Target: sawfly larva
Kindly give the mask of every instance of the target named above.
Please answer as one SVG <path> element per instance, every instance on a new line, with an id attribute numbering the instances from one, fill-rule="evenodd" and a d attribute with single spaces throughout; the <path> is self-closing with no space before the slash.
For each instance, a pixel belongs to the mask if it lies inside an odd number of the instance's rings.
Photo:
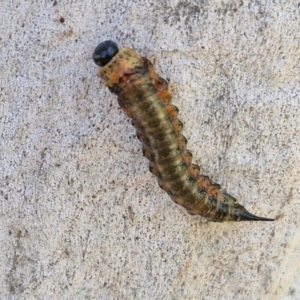
<path id="1" fill-rule="evenodd" d="M 143 145 L 143 155 L 150 160 L 149 169 L 157 177 L 159 186 L 170 195 L 173 201 L 182 206 L 192 215 L 200 215 L 210 220 L 218 222 L 227 221 L 273 221 L 273 219 L 256 216 L 250 213 L 233 197 L 221 190 L 219 185 L 213 183 L 207 176 L 201 175 L 199 166 L 192 163 L 192 154 L 186 149 L 187 141 L 182 134 L 182 123 L 178 118 L 178 108 L 172 105 L 167 82 L 156 74 L 152 64 L 148 59 L 139 56 L 133 49 L 125 48 L 119 50 L 117 44 L 108 40 L 99 44 L 94 51 L 93 57 L 94 61 L 100 68 L 99 74 L 111 92 L 117 95 L 119 104 L 125 113 L 132 119 L 132 124 L 136 127 L 137 136 Z"/>

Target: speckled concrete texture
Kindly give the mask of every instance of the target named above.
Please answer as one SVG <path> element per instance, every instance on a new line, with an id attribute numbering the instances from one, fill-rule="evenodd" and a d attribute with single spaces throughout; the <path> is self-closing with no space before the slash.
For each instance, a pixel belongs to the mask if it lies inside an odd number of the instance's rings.
<path id="1" fill-rule="evenodd" d="M 0 79 L 1 83 L 0 120 L 0 299 L 270 299 L 300 299 L 300 293 L 300 64 L 300 1 L 90 1 L 18 1 L 2 1 L 0 9 Z M 99 80 L 96 67 L 91 58 L 95 45 L 106 39 L 112 39 L 122 46 L 134 47 L 140 54 L 153 58 L 158 73 L 174 85 L 173 102 L 178 108 L 195 162 L 201 166 L 202 172 L 220 184 L 252 213 L 278 219 L 272 223 L 211 223 L 200 217 L 188 215 L 184 209 L 176 205 L 158 186 L 156 180 L 148 170 L 148 162 L 141 154 L 141 145 L 129 120 L 118 107 L 117 100 Z"/>

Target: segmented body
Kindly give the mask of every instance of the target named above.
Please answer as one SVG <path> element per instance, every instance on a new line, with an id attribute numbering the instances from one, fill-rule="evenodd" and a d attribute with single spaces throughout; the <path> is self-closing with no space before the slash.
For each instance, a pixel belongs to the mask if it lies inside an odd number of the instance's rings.
<path id="1" fill-rule="evenodd" d="M 186 148 L 187 140 L 182 134 L 182 124 L 178 117 L 178 109 L 171 102 L 171 97 L 168 91 L 168 85 L 166 81 L 157 75 L 150 61 L 140 56 L 132 49 L 125 48 L 119 50 L 108 58 L 106 54 L 104 62 L 99 57 L 103 50 L 100 46 L 111 41 L 105 41 L 95 49 L 94 58 L 95 62 L 101 66 L 99 74 L 111 91 L 117 95 L 119 104 L 123 110 L 132 120 L 137 132 L 137 136 L 143 145 L 143 154 L 150 160 L 149 169 L 158 179 L 159 186 L 169 194 L 173 201 L 185 207 L 188 213 L 195 215 L 200 215 L 212 221 L 271 221 L 272 219 L 258 217 L 250 213 L 231 196 L 221 190 L 219 185 L 214 183 L 206 176 L 200 175 L 200 168 L 192 162 L 192 155 Z"/>

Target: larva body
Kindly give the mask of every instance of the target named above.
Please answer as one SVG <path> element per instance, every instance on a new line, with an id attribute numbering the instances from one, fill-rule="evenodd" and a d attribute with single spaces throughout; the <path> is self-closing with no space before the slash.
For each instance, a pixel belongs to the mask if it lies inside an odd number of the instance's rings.
<path id="1" fill-rule="evenodd" d="M 178 118 L 178 109 L 172 104 L 167 82 L 157 75 L 150 61 L 140 56 L 132 49 L 124 48 L 119 50 L 116 44 L 111 41 L 105 41 L 97 46 L 93 56 L 95 63 L 101 67 L 99 74 L 110 90 L 118 96 L 118 101 L 124 112 L 132 119 L 132 123 L 136 129 L 138 138 L 143 143 L 143 153 L 150 161 L 149 169 L 158 179 L 159 186 L 169 194 L 173 201 L 185 207 L 189 214 L 200 215 L 212 221 L 272 221 L 273 219 L 258 217 L 250 213 L 231 196 L 221 190 L 219 184 L 213 184 L 209 178 L 200 174 L 200 168 L 192 162 L 192 154 L 186 149 L 187 139 L 181 134 L 182 124 Z"/>

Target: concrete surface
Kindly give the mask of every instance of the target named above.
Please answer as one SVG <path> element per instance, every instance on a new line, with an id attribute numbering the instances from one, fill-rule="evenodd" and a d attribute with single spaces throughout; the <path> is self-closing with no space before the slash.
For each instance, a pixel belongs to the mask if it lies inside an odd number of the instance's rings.
<path id="1" fill-rule="evenodd" d="M 34 1 L 17 0 L 1 2 L 0 77 L 1 82 L 0 125 L 1 144 L 0 153 L 0 299 L 300 299 L 300 187 L 300 6 L 299 1 L 89 1 Z M 142 54 L 155 60 L 156 69 L 175 86 L 173 101 L 180 109 L 180 118 L 185 125 L 184 132 L 189 141 L 188 146 L 204 173 L 220 184 L 254 214 L 278 218 L 274 223 L 210 223 L 200 217 L 191 216 L 173 202 L 158 186 L 156 180 L 148 171 L 148 164 L 141 152 L 141 146 L 129 121 L 119 108 L 116 99 L 97 78 L 97 68 L 91 59 L 95 45 L 107 38 L 117 41 L 119 45 L 133 47 Z"/>

